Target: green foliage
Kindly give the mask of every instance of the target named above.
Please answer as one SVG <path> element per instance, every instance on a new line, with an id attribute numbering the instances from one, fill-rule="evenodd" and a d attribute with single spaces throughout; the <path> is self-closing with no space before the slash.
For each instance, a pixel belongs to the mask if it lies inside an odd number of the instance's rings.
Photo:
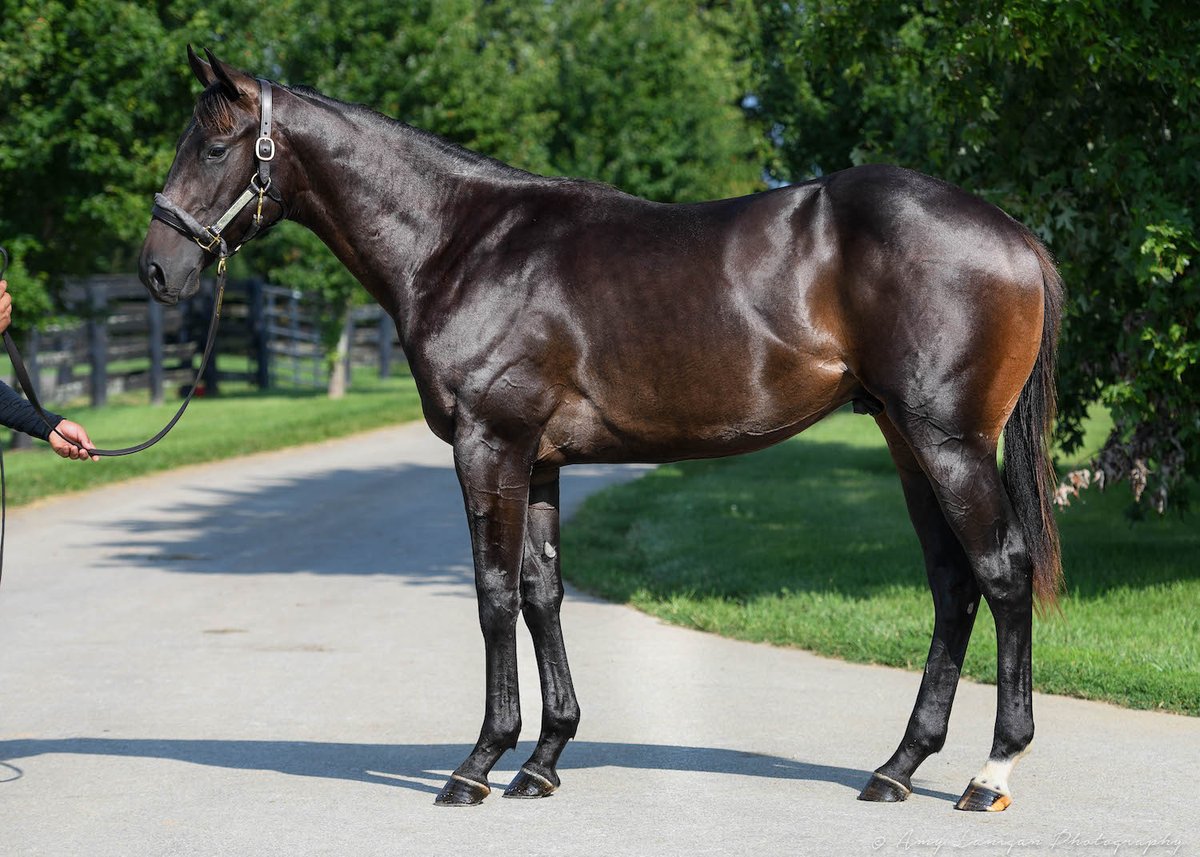
<path id="1" fill-rule="evenodd" d="M 172 160 L 168 129 L 179 130 L 183 117 L 169 109 L 172 93 L 183 94 L 186 81 L 177 64 L 172 70 L 144 60 L 159 53 L 165 29 L 152 7 L 133 2 L 90 3 L 85 14 L 72 2 L 5 0 L 0 23 L 0 240 L 7 244 L 18 266 L 10 278 L 17 305 L 16 324 L 43 317 L 47 302 L 46 287 L 62 275 L 94 273 L 119 265 L 129 266 L 147 220 L 148 201 Z"/>
<path id="2" fill-rule="evenodd" d="M 777 146 L 771 170 L 778 179 L 795 180 L 865 162 L 895 162 L 949 179 L 1000 205 L 1041 235 L 1058 255 L 1069 293 L 1061 356 L 1061 435 L 1076 446 L 1087 405 L 1099 399 L 1110 407 L 1117 427 L 1099 463 L 1109 476 L 1131 476 L 1137 495 L 1149 477 L 1149 496 L 1161 507 L 1169 485 L 1200 473 L 1200 284 L 1194 263 L 1200 244 L 1194 208 L 1200 173 L 1200 17 L 1186 3 L 1011 0 L 895 4 L 866 0 L 781 4 L 763 1 L 760 110 Z"/>

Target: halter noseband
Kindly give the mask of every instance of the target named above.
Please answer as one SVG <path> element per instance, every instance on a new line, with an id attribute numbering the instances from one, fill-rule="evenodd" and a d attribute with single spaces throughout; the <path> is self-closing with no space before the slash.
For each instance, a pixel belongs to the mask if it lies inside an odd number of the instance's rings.
<path id="1" fill-rule="evenodd" d="M 260 132 L 254 146 L 254 152 L 257 163 L 257 172 L 251 176 L 248 186 L 212 226 L 203 226 L 192 216 L 161 193 L 155 194 L 151 216 L 196 242 L 204 251 L 218 255 L 218 271 L 223 273 L 227 259 L 264 229 L 262 211 L 264 196 L 282 205 L 279 195 L 267 193 L 271 186 L 270 166 L 277 149 L 271 136 L 272 120 L 272 88 L 270 82 L 260 78 Z M 257 196 L 257 206 L 250 229 L 235 248 L 230 252 L 222 233 L 226 226 Z"/>

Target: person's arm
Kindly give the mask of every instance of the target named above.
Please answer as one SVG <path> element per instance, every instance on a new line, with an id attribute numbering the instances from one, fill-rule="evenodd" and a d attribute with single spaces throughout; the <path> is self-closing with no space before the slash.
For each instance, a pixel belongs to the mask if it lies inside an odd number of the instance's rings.
<path id="1" fill-rule="evenodd" d="M 42 440 L 48 440 L 50 436 L 50 429 L 30 403 L 25 400 L 11 387 L 0 381 L 0 424 Z M 47 412 L 52 426 L 63 420 L 61 416 Z"/>
<path id="2" fill-rule="evenodd" d="M 47 411 L 50 424 L 54 426 L 54 433 L 33 406 L 8 385 L 0 380 L 0 424 L 48 442 L 59 456 L 75 460 L 99 460 L 97 456 L 90 456 L 83 450 L 95 448 L 83 426 Z"/>
<path id="3" fill-rule="evenodd" d="M 0 381 L 0 424 L 49 442 L 54 451 L 62 457 L 77 460 L 85 460 L 90 458 L 84 450 L 95 448 L 84 428 L 80 425 L 50 412 L 46 413 L 54 433 L 32 405 L 6 384 Z M 7 329 L 11 321 L 12 303 L 11 297 L 7 292 L 7 282 L 0 279 L 0 335 Z M 99 460 L 97 456 L 89 456 L 93 460 Z"/>
<path id="4" fill-rule="evenodd" d="M 11 321 L 12 307 L 12 298 L 7 292 L 7 282 L 0 278 L 0 335 L 7 329 Z"/>

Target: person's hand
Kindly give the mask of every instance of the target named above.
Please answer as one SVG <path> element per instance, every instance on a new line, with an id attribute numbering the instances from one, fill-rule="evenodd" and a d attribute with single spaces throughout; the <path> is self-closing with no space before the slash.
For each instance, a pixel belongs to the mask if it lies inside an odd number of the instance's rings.
<path id="1" fill-rule="evenodd" d="M 4 332 L 10 324 L 12 311 L 12 299 L 7 290 L 7 282 L 4 280 L 0 280 L 0 333 Z"/>
<path id="2" fill-rule="evenodd" d="M 51 432 L 48 441 L 56 453 L 61 457 L 76 460 L 85 460 L 90 457 L 85 450 L 95 448 L 83 426 L 63 418 L 55 428 L 55 432 Z M 98 461 L 99 456 L 90 456 L 91 460 Z"/>

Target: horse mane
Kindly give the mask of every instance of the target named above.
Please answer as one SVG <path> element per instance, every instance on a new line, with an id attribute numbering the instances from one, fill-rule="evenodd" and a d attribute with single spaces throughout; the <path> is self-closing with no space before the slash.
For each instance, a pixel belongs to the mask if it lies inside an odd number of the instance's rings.
<path id="1" fill-rule="evenodd" d="M 533 178 L 543 181 L 560 182 L 579 181 L 571 178 L 547 178 L 518 168 L 499 160 L 464 147 L 436 134 L 393 118 L 361 103 L 341 101 L 308 86 L 297 85 L 285 87 L 292 93 L 317 102 L 338 111 L 349 114 L 387 132 L 405 136 L 424 144 L 435 152 L 467 166 L 471 171 L 495 176 L 527 180 Z"/>

